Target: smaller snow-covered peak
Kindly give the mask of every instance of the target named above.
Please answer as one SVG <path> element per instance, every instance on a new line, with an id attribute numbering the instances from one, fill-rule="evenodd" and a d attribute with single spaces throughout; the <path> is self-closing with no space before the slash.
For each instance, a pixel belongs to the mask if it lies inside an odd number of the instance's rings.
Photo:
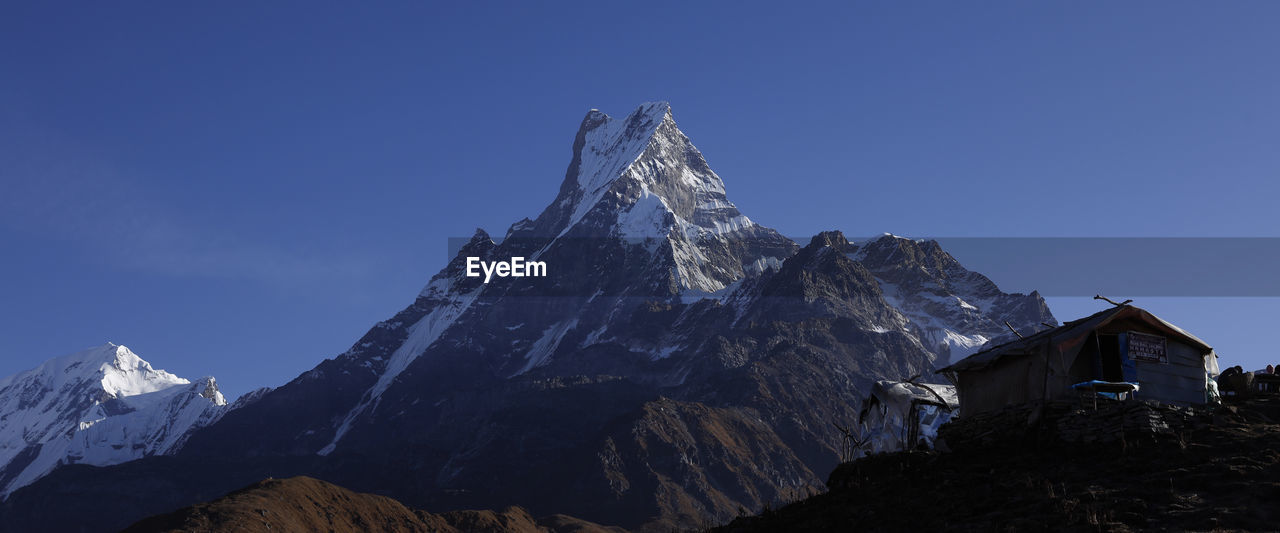
<path id="1" fill-rule="evenodd" d="M 51 359 L 39 366 L 36 370 L 48 367 L 77 367 L 84 363 L 90 363 L 94 365 L 107 364 L 119 369 L 134 368 L 143 365 L 150 370 L 150 365 L 131 351 L 128 347 L 108 342 L 101 345 L 95 346 L 76 352 Z"/>
<path id="2" fill-rule="evenodd" d="M 155 368 L 125 346 L 108 343 L 46 361 L 37 367 L 0 380 L 0 496 L 40 478 L 61 464 L 76 463 L 103 465 L 119 463 L 148 455 L 171 453 L 181 447 L 190 432 L 218 420 L 228 404 L 211 376 L 193 382 Z"/>
<path id="3" fill-rule="evenodd" d="M 108 343 L 48 360 L 35 368 L 5 378 L 0 380 L 0 391 L 19 381 L 35 380 L 46 383 L 55 388 L 65 384 L 89 381 L 97 383 L 104 392 L 115 397 L 124 397 L 153 392 L 177 385 L 183 385 L 191 382 L 163 370 L 157 370 L 125 346 Z"/>
<path id="4" fill-rule="evenodd" d="M 156 370 L 151 365 L 124 346 L 115 346 L 110 359 L 97 368 L 102 374 L 101 383 L 104 391 L 116 397 L 125 397 L 159 391 L 177 385 L 190 384 L 189 380 L 181 378 L 163 370 Z"/>
<path id="5" fill-rule="evenodd" d="M 42 364 L 36 370 L 47 367 L 74 367 L 84 363 L 100 364 L 105 363 L 120 367 L 126 367 L 136 363 L 137 357 L 130 349 L 125 346 L 109 342 L 51 359 Z"/>

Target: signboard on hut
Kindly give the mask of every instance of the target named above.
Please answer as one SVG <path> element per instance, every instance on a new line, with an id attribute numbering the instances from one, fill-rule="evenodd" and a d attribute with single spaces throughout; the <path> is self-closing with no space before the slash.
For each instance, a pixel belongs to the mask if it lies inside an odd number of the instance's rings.
<path id="1" fill-rule="evenodd" d="M 1168 363 L 1167 352 L 1167 339 L 1159 336 L 1135 332 L 1128 332 L 1128 356 L 1137 361 L 1160 363 Z"/>

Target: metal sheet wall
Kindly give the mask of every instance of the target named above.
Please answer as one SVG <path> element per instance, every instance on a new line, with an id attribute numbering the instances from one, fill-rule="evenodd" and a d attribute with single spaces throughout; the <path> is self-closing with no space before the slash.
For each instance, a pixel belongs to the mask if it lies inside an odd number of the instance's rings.
<path id="1" fill-rule="evenodd" d="M 958 373 L 958 391 L 960 398 L 960 415 L 965 416 L 1002 409 L 1009 405 L 1021 404 L 1040 396 L 1043 385 L 1043 376 L 1033 371 L 1035 356 L 1021 356 L 1014 358 L 1007 358 L 1000 363 L 983 369 Z"/>
<path id="2" fill-rule="evenodd" d="M 1196 348 L 1170 339 L 1167 346 L 1168 364 L 1140 361 L 1135 362 L 1141 389 L 1135 397 L 1139 399 L 1150 399 L 1182 405 L 1204 403 L 1206 382 L 1203 354 Z"/>

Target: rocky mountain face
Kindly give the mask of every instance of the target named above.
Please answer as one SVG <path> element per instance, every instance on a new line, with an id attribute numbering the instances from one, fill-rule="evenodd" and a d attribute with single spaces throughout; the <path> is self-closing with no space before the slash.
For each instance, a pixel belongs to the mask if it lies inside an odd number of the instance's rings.
<path id="1" fill-rule="evenodd" d="M 169 454 L 179 449 L 194 430 L 219 420 L 228 407 L 212 376 L 190 381 L 156 369 L 125 347 L 108 344 L 50 360 L 36 368 L 0 380 L 0 484 L 2 496 L 35 481 L 62 464 L 80 464 L 104 466 L 130 461 L 144 456 Z"/>
<path id="2" fill-rule="evenodd" d="M 1014 325 L 1025 335 L 1056 323 L 1040 295 L 1034 291 L 1029 295 L 1003 293 L 991 280 L 979 273 L 967 270 L 935 241 L 913 240 L 890 235 L 856 247 L 851 256 L 873 273 L 887 302 L 901 313 L 908 322 L 905 326 L 939 357 L 938 367 L 963 359 L 994 339 L 1010 338 L 1012 334 L 1005 322 Z"/>
<path id="3" fill-rule="evenodd" d="M 1005 319 L 1025 333 L 1054 320 L 1039 295 L 1002 294 L 991 281 L 964 268 L 935 244 L 888 236 L 854 244 L 838 232 L 821 233 L 802 246 L 745 217 L 726 197 L 723 183 L 676 124 L 667 104 L 644 104 L 625 118 L 616 119 L 594 110 L 584 117 L 559 194 L 539 216 L 514 223 L 499 242 L 479 230 L 406 309 L 369 330 L 353 347 L 196 433 L 172 460 L 209 474 L 194 488 L 172 482 L 168 457 L 100 470 L 69 470 L 14 495 L 2 514 L 9 524 L 23 524 L 47 502 L 69 497 L 118 517 L 114 526 L 204 499 L 267 476 L 312 475 L 428 509 L 497 508 L 519 504 L 538 514 L 564 513 L 605 524 L 652 530 L 715 525 L 764 505 L 822 489 L 822 477 L 837 464 L 840 439 L 832 423 L 853 421 L 861 398 L 875 380 L 924 374 L 1002 333 Z M 469 257 L 488 262 L 520 257 L 547 264 L 546 277 L 467 277 Z M 82 487 L 124 478 L 136 485 L 86 494 Z"/>

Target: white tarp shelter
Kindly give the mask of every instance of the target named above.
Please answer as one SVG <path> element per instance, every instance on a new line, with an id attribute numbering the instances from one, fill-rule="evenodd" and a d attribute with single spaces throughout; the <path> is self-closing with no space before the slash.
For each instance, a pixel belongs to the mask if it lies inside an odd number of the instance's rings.
<path id="1" fill-rule="evenodd" d="M 910 381 L 880 381 L 875 383 L 861 410 L 859 423 L 862 443 L 860 449 L 870 453 L 880 453 L 913 449 L 920 445 L 932 448 L 938 429 L 958 412 L 959 403 L 956 389 L 953 385 L 917 383 Z"/>

